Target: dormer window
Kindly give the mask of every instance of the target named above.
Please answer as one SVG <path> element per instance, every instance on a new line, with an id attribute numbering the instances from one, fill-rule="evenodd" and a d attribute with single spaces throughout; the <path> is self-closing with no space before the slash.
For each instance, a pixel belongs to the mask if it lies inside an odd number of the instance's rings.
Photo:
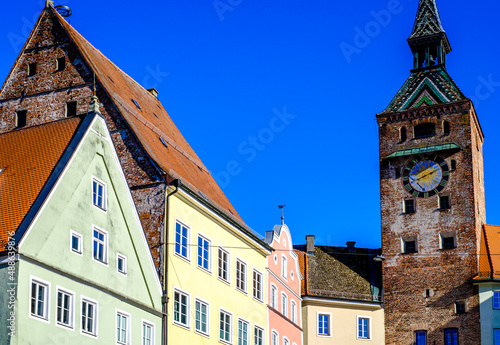
<path id="1" fill-rule="evenodd" d="M 435 124 L 433 123 L 421 123 L 423 124 L 419 124 L 414 127 L 414 135 L 415 139 L 419 139 L 433 137 L 436 133 L 435 128 Z"/>

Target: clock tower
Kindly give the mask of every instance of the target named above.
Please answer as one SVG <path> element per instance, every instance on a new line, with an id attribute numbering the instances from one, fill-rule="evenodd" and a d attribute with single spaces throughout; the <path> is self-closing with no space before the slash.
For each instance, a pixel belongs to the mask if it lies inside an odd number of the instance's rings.
<path id="1" fill-rule="evenodd" d="M 379 134 L 381 209 L 384 293 L 385 299 L 386 344 L 403 345 L 427 345 L 445 344 L 480 345 L 479 302 L 477 289 L 470 281 L 478 273 L 478 254 L 482 225 L 486 222 L 483 174 L 483 134 L 471 100 L 465 97 L 447 72 L 446 59 L 451 47 L 442 25 L 435 0 L 420 0 L 415 23 L 408 42 L 413 55 L 413 68 L 409 77 L 386 109 L 377 116 Z"/>

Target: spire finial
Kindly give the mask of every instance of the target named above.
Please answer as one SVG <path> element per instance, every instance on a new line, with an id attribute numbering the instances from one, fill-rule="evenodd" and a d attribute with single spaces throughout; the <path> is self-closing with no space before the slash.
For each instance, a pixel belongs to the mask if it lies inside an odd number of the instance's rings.
<path id="1" fill-rule="evenodd" d="M 45 7 L 46 8 L 52 8 L 54 7 L 53 2 L 53 0 L 46 0 Z"/>
<path id="2" fill-rule="evenodd" d="M 284 225 L 284 207 L 287 205 L 281 204 L 283 205 L 278 205 L 278 206 L 281 210 L 282 213 L 281 218 L 281 225 Z"/>
<path id="3" fill-rule="evenodd" d="M 91 99 L 89 110 L 89 114 L 91 112 L 95 112 L 100 113 L 99 105 L 99 101 L 98 97 L 94 94 Z"/>

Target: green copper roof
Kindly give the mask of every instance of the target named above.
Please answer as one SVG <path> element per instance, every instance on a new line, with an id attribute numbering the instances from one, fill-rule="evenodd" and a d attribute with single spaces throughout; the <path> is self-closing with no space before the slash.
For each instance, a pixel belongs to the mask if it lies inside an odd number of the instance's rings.
<path id="1" fill-rule="evenodd" d="M 410 39 L 433 35 L 445 32 L 442 25 L 439 14 L 437 6 L 435 0 L 420 0 L 416 18 L 412 32 L 409 38 Z"/>
<path id="2" fill-rule="evenodd" d="M 411 149 L 401 150 L 395 152 L 388 156 L 387 158 L 391 158 L 408 156 L 440 151 L 450 150 L 461 149 L 460 146 L 457 145 L 453 143 L 446 143 L 448 144 L 434 145 L 430 146 Z"/>

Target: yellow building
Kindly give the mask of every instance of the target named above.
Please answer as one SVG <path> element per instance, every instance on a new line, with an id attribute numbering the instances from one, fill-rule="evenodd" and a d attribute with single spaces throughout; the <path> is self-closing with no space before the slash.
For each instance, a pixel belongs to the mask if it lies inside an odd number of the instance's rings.
<path id="1" fill-rule="evenodd" d="M 188 187 L 174 180 L 174 186 L 169 188 L 167 200 L 167 235 L 168 241 L 167 266 L 168 316 L 168 344 L 259 344 L 266 344 L 267 328 L 266 283 L 266 256 L 270 254 L 271 248 L 242 223 L 213 206 Z"/>

